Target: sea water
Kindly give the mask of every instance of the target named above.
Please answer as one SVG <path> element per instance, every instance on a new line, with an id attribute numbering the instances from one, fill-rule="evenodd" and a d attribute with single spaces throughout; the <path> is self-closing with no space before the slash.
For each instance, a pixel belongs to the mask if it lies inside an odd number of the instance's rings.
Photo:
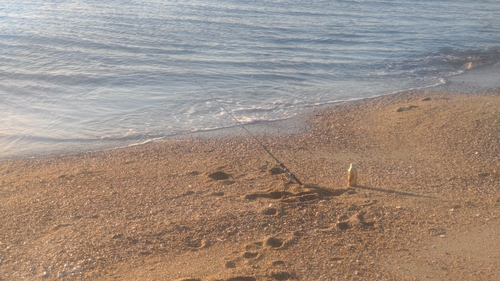
<path id="1" fill-rule="evenodd" d="M 401 0 L 397 1 L 365 0 L 284 1 L 208 0 L 177 1 L 173 0 L 32 0 L 28 1 L 2 0 L 0 6 L 0 159 L 51 155 L 109 148 L 141 143 L 184 133 L 222 128 L 237 125 L 221 105 L 243 124 L 289 118 L 307 111 L 314 106 L 445 84 L 471 69 L 499 64 L 500 58 L 500 1 L 496 0 Z"/>

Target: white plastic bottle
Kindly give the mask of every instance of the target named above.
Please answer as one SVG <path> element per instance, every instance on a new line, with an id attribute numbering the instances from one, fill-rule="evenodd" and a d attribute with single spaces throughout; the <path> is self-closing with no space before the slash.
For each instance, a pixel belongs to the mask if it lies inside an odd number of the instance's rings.
<path id="1" fill-rule="evenodd" d="M 354 164 L 350 164 L 350 166 L 348 170 L 348 185 L 351 187 L 356 187 L 358 184 L 358 171 L 355 165 Z"/>

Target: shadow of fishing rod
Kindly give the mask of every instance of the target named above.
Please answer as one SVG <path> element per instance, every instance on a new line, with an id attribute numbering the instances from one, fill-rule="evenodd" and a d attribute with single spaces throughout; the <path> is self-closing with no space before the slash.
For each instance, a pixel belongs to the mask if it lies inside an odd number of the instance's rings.
<path id="1" fill-rule="evenodd" d="M 374 187 L 362 186 L 357 186 L 357 188 L 362 189 L 373 191 L 381 192 L 391 194 L 407 196 L 425 198 L 434 199 L 437 197 L 422 195 L 413 193 L 405 192 L 394 190 L 378 188 Z"/>
<path id="2" fill-rule="evenodd" d="M 295 182 L 300 185 L 302 185 L 302 182 L 276 157 L 268 150 L 266 146 L 253 135 L 234 115 L 216 99 L 214 95 L 213 95 L 207 90 L 185 69 L 180 65 L 176 64 L 171 58 L 170 61 L 185 72 L 191 80 L 206 92 L 211 98 L 214 101 L 227 113 L 234 119 L 236 123 L 252 137 L 264 150 L 264 151 L 274 159 L 283 171 L 285 171 L 289 176 L 289 182 Z"/>

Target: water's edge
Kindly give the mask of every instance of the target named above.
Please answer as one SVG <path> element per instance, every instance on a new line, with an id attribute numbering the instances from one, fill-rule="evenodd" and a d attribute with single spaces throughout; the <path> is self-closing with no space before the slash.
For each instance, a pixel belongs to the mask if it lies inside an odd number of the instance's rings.
<path id="1" fill-rule="evenodd" d="M 301 117 L 319 109 L 334 108 L 349 102 L 354 102 L 382 96 L 408 93 L 416 90 L 420 91 L 435 92 L 445 92 L 453 94 L 469 94 L 500 93 L 500 62 L 488 65 L 484 65 L 468 70 L 456 76 L 449 77 L 444 83 L 423 89 L 414 89 L 406 90 L 363 98 L 356 99 L 344 100 L 316 106 L 310 106 L 300 114 L 295 116 L 279 120 L 263 121 L 259 121 L 244 125 L 254 136 L 277 135 L 284 135 L 300 133 L 307 129 L 306 125 L 300 122 Z M 169 141 L 175 140 L 180 141 L 191 138 L 215 138 L 227 136 L 249 136 L 245 130 L 240 129 L 238 124 L 233 121 L 234 125 L 220 128 L 161 136 L 135 142 L 132 140 L 124 143 L 112 145 L 108 143 L 94 144 L 92 148 L 80 146 L 76 146 L 72 148 L 58 151 L 57 150 L 46 153 L 41 152 L 31 156 L 19 155 L 8 157 L 0 157 L 0 161 L 40 158 L 48 158 L 83 154 L 149 144 L 154 142 Z M 98 139 L 92 142 L 97 143 Z"/>

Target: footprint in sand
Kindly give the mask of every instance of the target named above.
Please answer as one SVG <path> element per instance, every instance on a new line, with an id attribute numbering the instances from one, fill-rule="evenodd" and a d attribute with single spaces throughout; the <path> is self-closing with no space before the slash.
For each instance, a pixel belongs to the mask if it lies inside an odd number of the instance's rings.
<path id="1" fill-rule="evenodd" d="M 401 112 L 411 110 L 415 108 L 417 108 L 417 106 L 409 105 L 411 106 L 405 107 L 400 107 L 395 111 L 397 112 Z"/>
<path id="2" fill-rule="evenodd" d="M 293 203 L 310 201 L 325 198 L 323 197 L 339 196 L 352 191 L 348 189 L 339 189 L 333 190 L 317 187 L 312 187 L 308 190 L 295 193 L 290 192 L 274 190 L 275 191 L 264 191 L 247 194 L 244 197 L 244 199 L 251 200 L 255 200 L 259 198 L 276 199 L 283 199 L 283 202 L 288 203 Z"/>
<path id="3" fill-rule="evenodd" d="M 285 271 L 278 271 L 274 272 L 271 272 L 271 277 L 276 280 L 281 281 L 296 279 L 296 275 Z"/>
<path id="4" fill-rule="evenodd" d="M 248 252 L 244 252 L 242 256 L 246 259 L 252 259 L 257 257 L 258 255 L 259 257 L 259 253 L 257 252 L 250 252 L 246 251 Z"/>
<path id="5" fill-rule="evenodd" d="M 246 251 L 254 251 L 262 249 L 263 243 L 264 242 L 258 241 L 256 242 L 254 242 L 246 245 L 245 248 Z"/>
<path id="6" fill-rule="evenodd" d="M 280 281 L 293 280 L 297 280 L 296 275 L 285 271 L 273 271 L 267 276 L 269 276 L 274 280 Z M 234 276 L 236 277 L 232 277 L 225 279 L 217 279 L 217 281 L 257 281 L 257 278 L 252 276 Z"/>
<path id="7" fill-rule="evenodd" d="M 269 247 L 273 249 L 279 249 L 283 247 L 285 243 L 284 242 L 282 239 L 272 236 L 267 238 L 266 238 L 264 242 L 267 247 Z"/>
<path id="8" fill-rule="evenodd" d="M 279 199 L 284 198 L 282 197 L 293 195 L 292 193 L 283 191 L 265 191 L 263 192 L 251 193 L 244 196 L 244 199 L 253 200 L 257 199 L 258 198 Z"/>
<path id="9" fill-rule="evenodd" d="M 255 277 L 251 276 L 236 276 L 234 277 L 230 277 L 226 279 L 216 279 L 216 281 L 257 281 L 257 279 Z M 196 278 L 183 278 L 174 280 L 175 281 L 202 281 L 202 279 Z M 276 279 L 279 280 L 288 280 L 286 279 Z"/>
<path id="10" fill-rule="evenodd" d="M 236 262 L 237 261 L 230 260 L 232 261 L 227 261 L 225 265 L 225 268 L 235 268 L 237 267 Z"/>
<path id="11" fill-rule="evenodd" d="M 210 243 L 206 240 L 192 240 L 190 241 L 186 241 L 185 244 L 191 251 L 195 251 L 206 248 L 210 246 Z"/>
<path id="12" fill-rule="evenodd" d="M 281 266 L 285 265 L 285 262 L 281 260 L 274 260 L 276 261 L 272 261 L 271 264 L 271 265 L 275 267 L 277 266 Z"/>
<path id="13" fill-rule="evenodd" d="M 232 277 L 228 279 L 222 280 L 225 281 L 254 281 L 258 280 L 254 277 L 250 276 L 238 276 L 236 277 Z"/>
<path id="14" fill-rule="evenodd" d="M 226 269 L 232 269 L 237 267 L 237 262 L 243 258 L 255 265 L 254 263 L 265 258 L 262 252 L 270 249 L 275 250 L 282 249 L 288 245 L 290 241 L 294 240 L 294 238 L 287 240 L 274 236 L 270 236 L 261 241 L 253 242 L 245 245 L 245 251 L 237 258 L 235 260 L 227 261 L 225 265 Z M 279 281 L 296 280 L 297 276 L 293 273 L 286 271 L 286 263 L 281 260 L 275 260 L 264 263 L 266 264 L 263 266 L 267 268 L 266 273 L 267 280 L 275 280 Z M 224 279 L 217 279 L 217 281 L 257 281 L 256 277 L 252 276 L 237 276 Z M 294 237 L 298 235 L 295 232 Z"/>
<path id="15" fill-rule="evenodd" d="M 347 230 L 351 228 L 351 224 L 350 226 L 349 222 L 344 221 L 340 221 L 336 223 L 336 226 L 341 230 Z"/>
<path id="16" fill-rule="evenodd" d="M 244 251 L 239 253 L 241 254 L 237 257 L 234 257 L 234 259 L 228 260 L 225 264 L 225 268 L 230 269 L 232 269 L 238 267 L 238 264 L 243 260 L 250 261 L 254 261 L 259 260 L 263 258 L 263 255 L 259 252 L 262 248 L 263 243 L 261 242 L 255 242 L 253 243 L 247 244 Z"/>
<path id="17" fill-rule="evenodd" d="M 208 174 L 208 177 L 214 180 L 227 180 L 231 178 L 231 175 L 221 171 L 217 171 L 219 172 L 216 172 Z"/>
<path id="18" fill-rule="evenodd" d="M 365 216 L 366 212 L 362 211 L 360 211 L 351 216 L 348 220 L 341 221 L 337 222 L 336 226 L 341 230 L 346 230 L 350 229 L 354 227 L 373 227 L 376 223 L 372 221 L 367 221 L 365 220 Z"/>
<path id="19" fill-rule="evenodd" d="M 253 200 L 260 198 L 275 199 L 275 200 L 280 199 L 284 199 L 284 202 L 290 203 L 307 201 L 319 198 L 318 193 L 314 192 L 302 192 L 295 194 L 290 192 L 282 191 L 262 191 L 264 192 L 251 193 L 244 196 L 244 199 Z"/>

